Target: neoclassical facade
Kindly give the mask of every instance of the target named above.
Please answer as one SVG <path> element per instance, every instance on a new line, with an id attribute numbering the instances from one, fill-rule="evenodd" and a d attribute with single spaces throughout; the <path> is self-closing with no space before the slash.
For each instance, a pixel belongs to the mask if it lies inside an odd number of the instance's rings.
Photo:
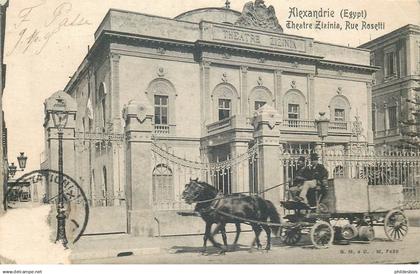
<path id="1" fill-rule="evenodd" d="M 420 26 L 410 24 L 393 31 L 383 36 L 377 38 L 362 45 L 359 47 L 371 50 L 371 64 L 382 68 L 375 73 L 375 84 L 373 87 L 373 98 L 372 113 L 374 137 L 374 141 L 376 145 L 386 145 L 407 146 L 410 140 L 409 133 L 416 133 L 417 127 L 409 127 L 400 122 L 406 122 L 414 119 L 413 113 L 416 106 L 406 100 L 415 101 L 419 95 L 420 77 Z"/>
<path id="2" fill-rule="evenodd" d="M 246 3 L 243 13 L 227 8 L 205 8 L 186 12 L 173 18 L 168 18 L 134 12 L 110 9 L 95 33 L 95 43 L 65 88 L 66 92 L 77 100 L 76 132 L 123 134 L 124 124 L 122 113 L 124 106 L 133 100 L 147 106 L 153 113 L 153 142 L 180 158 L 203 162 L 220 162 L 247 152 L 254 140 L 253 118 L 255 111 L 266 105 L 276 112 L 282 121 L 278 131 L 282 143 L 293 146 L 316 146 L 320 144 L 315 122 L 319 112 L 325 112 L 330 119 L 329 135 L 325 140 L 329 146 L 345 146 L 352 138 L 352 124 L 356 117 L 363 124 L 362 142 L 373 144 L 371 112 L 372 75 L 377 68 L 370 66 L 370 54 L 368 50 L 353 48 L 316 41 L 311 38 L 285 34 L 271 7 L 267 7 L 262 1 Z M 78 140 L 75 147 L 77 154 L 75 176 L 91 198 L 94 205 L 112 205 L 124 199 L 125 163 L 123 142 L 85 142 Z M 153 200 L 179 199 L 185 179 L 176 175 L 176 171 L 164 162 L 156 162 L 152 168 L 153 178 Z M 244 189 L 232 183 L 228 187 L 229 191 L 239 191 Z M 260 20 L 253 21 L 249 13 L 256 10 Z"/>

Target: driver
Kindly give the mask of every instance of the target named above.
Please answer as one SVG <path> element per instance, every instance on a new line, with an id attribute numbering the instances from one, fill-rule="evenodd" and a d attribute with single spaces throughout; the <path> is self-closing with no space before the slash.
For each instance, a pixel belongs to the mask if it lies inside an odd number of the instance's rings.
<path id="1" fill-rule="evenodd" d="M 310 155 L 311 162 L 311 166 L 309 169 L 309 177 L 303 184 L 302 189 L 299 195 L 299 199 L 303 202 L 307 204 L 308 204 L 307 195 L 308 190 L 314 188 L 323 186 L 327 186 L 326 185 L 328 178 L 328 172 L 324 166 L 320 162 L 319 164 L 319 159 L 318 154 L 315 153 Z"/>
<path id="2" fill-rule="evenodd" d="M 292 181 L 289 182 L 290 184 L 289 192 L 293 201 L 298 199 L 298 195 L 301 190 L 304 183 L 310 176 L 310 172 L 309 168 L 305 166 L 305 164 L 306 160 L 304 156 L 300 156 L 297 162 L 297 170 L 294 177 Z"/>

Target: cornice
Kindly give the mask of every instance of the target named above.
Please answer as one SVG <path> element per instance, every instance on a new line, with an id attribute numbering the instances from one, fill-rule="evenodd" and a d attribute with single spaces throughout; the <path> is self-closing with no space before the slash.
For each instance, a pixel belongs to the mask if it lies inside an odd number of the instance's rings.
<path id="1" fill-rule="evenodd" d="M 330 67 L 337 68 L 342 68 L 352 70 L 356 70 L 368 72 L 373 73 L 381 69 L 379 68 L 381 67 L 374 66 L 370 66 L 355 64 L 339 62 L 326 60 L 322 60 L 319 62 L 320 66 Z"/>
<path id="2" fill-rule="evenodd" d="M 312 62 L 320 60 L 325 58 L 321 56 L 309 55 L 303 54 L 290 52 L 267 49 L 259 49 L 240 45 L 236 45 L 219 42 L 214 42 L 201 40 L 197 40 L 195 44 L 198 50 L 208 49 L 229 50 L 234 52 L 243 53 L 251 53 L 261 55 L 281 57 L 289 58 L 294 59 L 312 61 Z"/>

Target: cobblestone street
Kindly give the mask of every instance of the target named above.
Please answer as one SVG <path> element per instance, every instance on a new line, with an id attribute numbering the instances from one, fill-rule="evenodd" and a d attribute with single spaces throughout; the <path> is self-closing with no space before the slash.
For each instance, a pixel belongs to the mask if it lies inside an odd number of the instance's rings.
<path id="1" fill-rule="evenodd" d="M 273 245 L 272 250 L 268 252 L 257 250 L 250 251 L 249 246 L 244 244 L 252 241 L 252 233 L 243 233 L 239 242 L 241 244 L 237 250 L 228 252 L 224 255 L 218 256 L 216 250 L 210 247 L 208 256 L 201 255 L 201 236 L 179 237 L 169 237 L 162 240 L 162 244 L 167 244 L 168 248 L 163 248 L 159 254 L 147 254 L 97 259 L 79 260 L 73 260 L 73 263 L 90 264 L 178 264 L 186 263 L 191 264 L 233 264 L 238 263 L 259 264 L 360 264 L 416 263 L 420 261 L 420 227 L 412 227 L 407 237 L 403 242 L 391 242 L 387 240 L 383 232 L 382 227 L 376 227 L 376 239 L 370 243 L 360 242 L 353 242 L 348 245 L 334 245 L 328 249 L 316 249 L 311 246 L 308 237 L 304 237 L 300 245 L 291 247 L 285 246 L 276 238 L 273 241 Z M 232 242 L 234 234 L 228 235 L 228 241 Z"/>

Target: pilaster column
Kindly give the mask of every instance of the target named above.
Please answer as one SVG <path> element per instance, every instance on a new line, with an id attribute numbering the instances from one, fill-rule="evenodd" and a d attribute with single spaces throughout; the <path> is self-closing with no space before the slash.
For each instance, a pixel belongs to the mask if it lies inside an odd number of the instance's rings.
<path id="1" fill-rule="evenodd" d="M 110 76 L 111 84 L 111 92 L 110 96 L 111 100 L 111 115 L 112 115 L 111 119 L 114 125 L 114 132 L 121 132 L 121 125 L 122 125 L 121 121 L 120 98 L 120 86 L 119 81 L 120 75 L 120 69 L 119 71 L 121 55 L 115 53 L 111 53 L 110 55 L 111 77 Z"/>
<path id="2" fill-rule="evenodd" d="M 255 130 L 254 135 L 258 145 L 258 190 L 261 191 L 268 189 L 284 182 L 283 170 L 280 164 L 280 132 L 279 128 L 281 123 L 281 117 L 275 109 L 268 105 L 266 105 L 258 110 L 254 123 Z M 269 200 L 277 206 L 284 196 L 284 189 L 285 185 L 271 189 L 263 194 L 264 198 Z"/>
<path id="3" fill-rule="evenodd" d="M 249 161 L 244 160 L 237 165 L 233 167 L 232 174 L 232 193 L 239 192 L 249 192 L 250 188 L 249 173 Z M 233 159 L 235 159 L 239 156 L 246 154 L 248 150 L 248 142 L 231 142 L 231 154 Z"/>
<path id="4" fill-rule="evenodd" d="M 203 136 L 207 135 L 207 131 L 206 126 L 207 124 L 211 123 L 212 111 L 211 107 L 212 105 L 211 99 L 210 82 L 210 69 L 211 63 L 207 61 L 202 61 L 200 66 L 201 66 L 200 74 L 201 82 L 200 80 L 201 96 L 201 100 L 200 104 L 201 108 L 201 115 L 202 131 L 201 135 Z"/>
<path id="5" fill-rule="evenodd" d="M 124 110 L 124 118 L 126 122 L 125 129 L 125 133 L 127 141 L 126 150 L 126 192 L 128 215 L 128 232 L 136 236 L 153 236 L 152 188 L 151 152 L 152 138 L 152 130 L 153 132 L 152 121 L 153 117 L 151 107 L 144 103 L 140 104 L 132 100 Z"/>
<path id="6" fill-rule="evenodd" d="M 368 111 L 367 115 L 368 119 L 367 132 L 367 141 L 369 145 L 373 145 L 373 139 L 372 120 L 372 84 L 373 83 L 369 82 L 367 84 L 366 82 L 367 94 L 367 111 Z"/>
<path id="7" fill-rule="evenodd" d="M 384 128 L 386 136 L 388 134 L 389 126 L 389 112 L 388 105 L 386 102 L 384 105 L 384 117 L 385 115 L 384 120 L 385 123 Z"/>
<path id="8" fill-rule="evenodd" d="M 274 73 L 274 99 L 275 101 L 274 106 L 278 113 L 282 114 L 283 112 L 282 95 L 283 97 L 282 90 L 282 73 L 284 73 L 280 70 L 275 70 Z"/>
<path id="9" fill-rule="evenodd" d="M 314 74 L 308 74 L 307 78 L 308 88 L 308 103 L 309 101 L 308 108 L 308 116 L 310 120 L 314 120 L 315 118 L 315 87 Z"/>
<path id="10" fill-rule="evenodd" d="M 111 101 L 110 106 L 111 119 L 113 126 L 111 134 L 114 133 L 122 134 L 122 124 L 120 104 L 120 85 L 119 81 L 120 75 L 120 63 L 121 55 L 114 53 L 110 53 L 110 69 L 111 93 L 109 97 Z M 123 159 L 121 159 L 120 155 L 123 155 L 124 152 L 121 145 L 118 145 L 114 142 L 111 147 L 111 154 L 112 155 L 108 156 L 110 168 L 112 168 L 113 190 L 113 196 L 118 197 L 123 194 L 122 191 L 124 188 L 122 179 L 124 175 L 119 170 L 124 170 L 119 167 L 124 164 Z M 114 199 L 115 203 L 119 204 L 120 200 Z"/>
<path id="11" fill-rule="evenodd" d="M 240 69 L 240 86 L 241 108 L 240 113 L 243 114 L 247 114 L 248 112 L 248 67 L 244 66 L 241 66 Z"/>

